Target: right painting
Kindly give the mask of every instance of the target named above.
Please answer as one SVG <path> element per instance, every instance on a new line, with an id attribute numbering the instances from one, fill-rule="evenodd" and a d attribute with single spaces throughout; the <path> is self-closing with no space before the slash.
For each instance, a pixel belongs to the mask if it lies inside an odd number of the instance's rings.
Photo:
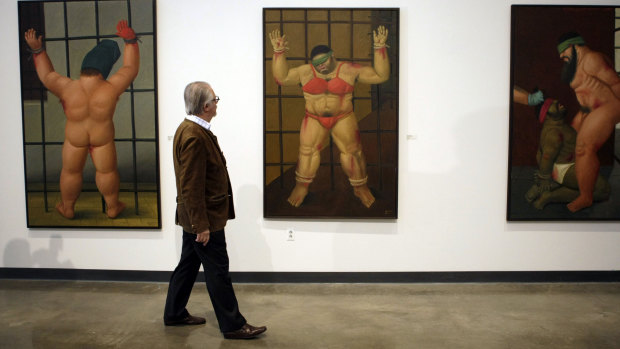
<path id="1" fill-rule="evenodd" d="M 588 220 L 620 220 L 620 79 L 618 73 L 620 63 L 620 8 L 601 6 L 546 6 L 512 5 L 511 43 L 510 132 L 507 220 L 512 221 L 554 220 L 559 221 Z"/>

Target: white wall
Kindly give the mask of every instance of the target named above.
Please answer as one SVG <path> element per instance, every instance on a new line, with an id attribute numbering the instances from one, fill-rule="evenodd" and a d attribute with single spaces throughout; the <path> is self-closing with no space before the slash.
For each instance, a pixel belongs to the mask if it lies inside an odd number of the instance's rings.
<path id="1" fill-rule="evenodd" d="M 184 115 L 182 88 L 192 80 L 208 80 L 222 98 L 213 127 L 227 156 L 235 193 L 238 217 L 226 227 L 233 271 L 423 271 L 620 270 L 620 223 L 506 223 L 505 216 L 507 182 L 510 24 L 510 1 L 488 0 L 456 1 L 439 0 L 327 1 L 157 0 L 160 140 L 163 229 L 159 230 L 59 230 L 26 228 L 19 79 L 17 1 L 0 1 L 0 45 L 3 53 L 0 57 L 0 94 L 3 122 L 0 132 L 2 170 L 0 174 L 0 267 L 28 267 L 135 270 L 172 270 L 179 258 L 181 229 L 174 225 L 175 191 L 169 138 Z M 401 75 L 399 155 L 399 219 L 395 221 L 302 221 L 266 220 L 262 218 L 262 7 L 309 7 L 401 7 Z M 285 229 L 296 229 L 296 241 L 287 243 Z M 583 2 L 548 0 L 544 3 L 566 4 Z M 615 1 L 598 2 L 613 5 Z"/>

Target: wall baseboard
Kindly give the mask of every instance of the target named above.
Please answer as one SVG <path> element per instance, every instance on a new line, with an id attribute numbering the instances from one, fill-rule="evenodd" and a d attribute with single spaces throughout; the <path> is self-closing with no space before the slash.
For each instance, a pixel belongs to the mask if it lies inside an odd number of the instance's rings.
<path id="1" fill-rule="evenodd" d="M 593 282 L 620 282 L 620 271 L 500 271 L 434 272 L 231 272 L 232 282 L 239 283 L 548 283 L 563 282 L 570 283 Z M 93 269 L 16 268 L 0 268 L 0 279 L 49 280 L 102 281 L 149 282 L 168 282 L 172 271 L 103 270 Z M 204 275 L 201 271 L 198 277 L 198 282 L 204 282 Z"/>

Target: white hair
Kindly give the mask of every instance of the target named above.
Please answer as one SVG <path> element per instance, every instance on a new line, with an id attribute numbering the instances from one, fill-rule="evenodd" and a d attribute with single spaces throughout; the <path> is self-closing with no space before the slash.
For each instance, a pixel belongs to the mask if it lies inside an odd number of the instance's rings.
<path id="1" fill-rule="evenodd" d="M 187 115 L 197 115 L 201 114 L 203 109 L 206 104 L 214 98 L 213 92 L 211 86 L 207 82 L 201 81 L 195 81 L 187 85 L 184 92 L 185 108 Z"/>

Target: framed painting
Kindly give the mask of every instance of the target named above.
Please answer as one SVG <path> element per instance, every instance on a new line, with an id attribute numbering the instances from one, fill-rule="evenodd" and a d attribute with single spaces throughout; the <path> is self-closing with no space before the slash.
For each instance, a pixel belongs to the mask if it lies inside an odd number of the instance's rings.
<path id="1" fill-rule="evenodd" d="M 263 12 L 264 136 L 264 217 L 269 218 L 397 218 L 399 55 L 399 9 L 390 8 L 364 9 L 330 8 L 264 8 Z"/>
<path id="2" fill-rule="evenodd" d="M 556 220 L 561 221 L 588 220 L 620 220 L 620 88 L 620 79 L 617 72 L 620 67 L 619 7 L 599 6 L 548 6 L 512 5 L 509 167 L 507 220 L 514 221 Z"/>
<path id="3" fill-rule="evenodd" d="M 55 1 L 18 1 L 24 164 L 27 210 L 27 227 L 32 228 L 161 228 L 157 107 L 156 42 L 155 0 L 80 1 L 59 0 Z"/>

